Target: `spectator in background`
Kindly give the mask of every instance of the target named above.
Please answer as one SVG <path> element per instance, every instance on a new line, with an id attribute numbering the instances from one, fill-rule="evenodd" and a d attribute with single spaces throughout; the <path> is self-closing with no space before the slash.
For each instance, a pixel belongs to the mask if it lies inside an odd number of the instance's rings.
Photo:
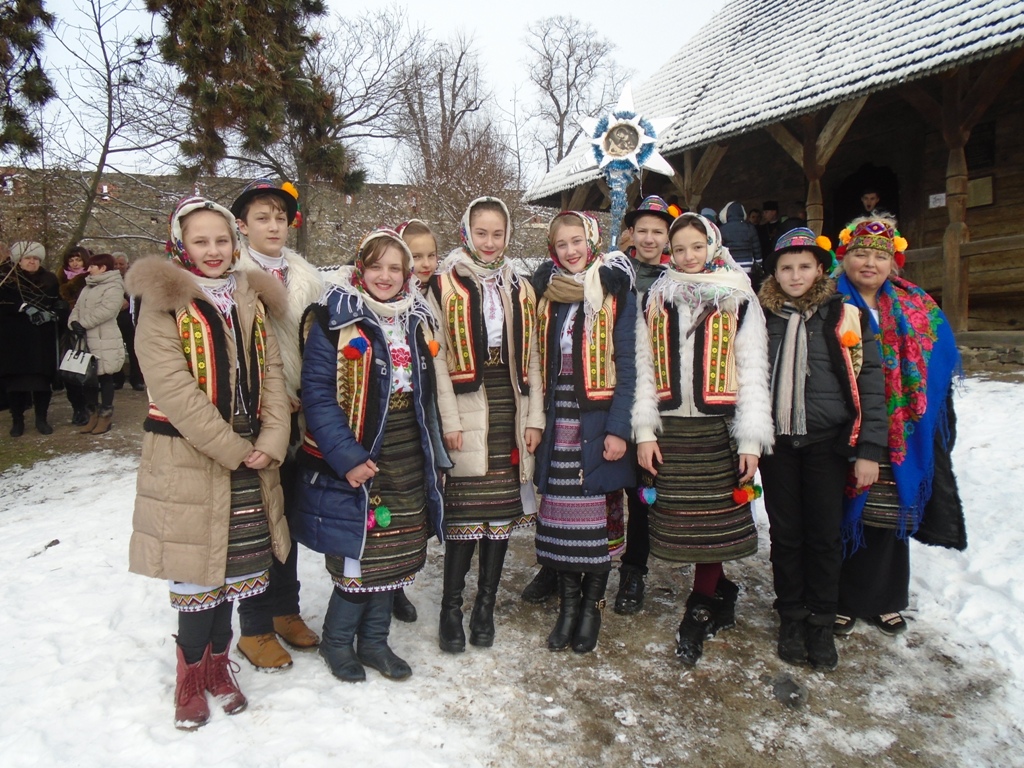
<path id="1" fill-rule="evenodd" d="M 759 264 L 761 256 L 759 235 L 755 227 L 747 221 L 746 213 L 741 203 L 732 200 L 720 212 L 720 229 L 724 246 L 728 248 L 736 263 L 754 280 L 754 271 L 757 267 L 757 283 L 760 284 L 760 271 Z"/>
<path id="2" fill-rule="evenodd" d="M 751 208 L 747 215 L 747 221 L 752 225 L 756 227 L 761 224 L 761 210 L 757 208 Z"/>
<path id="3" fill-rule="evenodd" d="M 714 209 L 709 207 L 705 207 L 705 208 L 701 210 L 700 215 L 717 225 L 719 222 L 717 213 Z"/>
<path id="4" fill-rule="evenodd" d="M 774 200 L 766 200 L 762 205 L 761 223 L 757 228 L 761 246 L 762 260 L 768 255 L 774 253 L 775 244 L 781 232 L 781 225 L 778 219 L 778 202 Z"/>
<path id="5" fill-rule="evenodd" d="M 75 245 L 66 251 L 63 257 L 61 267 L 55 271 L 61 299 L 66 303 L 60 318 L 60 328 L 67 329 L 68 314 L 73 310 L 78 298 L 85 286 L 88 274 L 86 264 L 92 254 L 89 249 L 81 245 Z M 80 385 L 65 382 L 65 393 L 73 411 L 72 424 L 76 426 L 85 426 L 89 421 L 89 415 L 85 393 Z M 65 332 L 61 339 L 61 355 L 74 343 L 73 337 Z"/>
<path id="6" fill-rule="evenodd" d="M 869 186 L 864 189 L 861 197 L 861 201 L 864 209 L 864 216 L 879 216 L 881 208 L 881 200 L 880 195 L 874 186 Z"/>
<path id="7" fill-rule="evenodd" d="M 138 391 L 145 391 L 145 384 L 139 365 L 134 345 L 135 329 L 129 298 L 126 293 L 121 309 L 117 317 L 117 324 L 125 344 L 129 363 L 128 380 L 133 390 Z M 116 268 L 123 280 L 130 267 L 130 262 L 126 253 L 117 251 L 112 254 Z M 115 389 L 122 389 L 125 382 L 125 375 L 123 369 L 114 375 Z"/>
<path id="8" fill-rule="evenodd" d="M 807 224 L 806 220 L 807 216 L 805 204 L 801 201 L 796 201 L 789 206 L 789 214 L 783 221 L 779 228 L 779 236 L 796 228 L 805 228 Z"/>

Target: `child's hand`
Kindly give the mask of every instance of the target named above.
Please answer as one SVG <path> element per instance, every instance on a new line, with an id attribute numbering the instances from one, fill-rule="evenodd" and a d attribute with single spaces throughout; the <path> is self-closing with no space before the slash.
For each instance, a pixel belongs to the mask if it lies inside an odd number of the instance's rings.
<path id="1" fill-rule="evenodd" d="M 541 429 L 535 428 L 526 428 L 524 438 L 525 436 L 525 445 L 529 453 L 533 454 L 540 445 L 543 433 Z"/>
<path id="2" fill-rule="evenodd" d="M 854 466 L 854 473 L 857 489 L 859 490 L 868 488 L 878 480 L 879 472 L 879 464 L 874 461 L 866 459 L 857 459 Z"/>
<path id="3" fill-rule="evenodd" d="M 363 463 L 358 465 L 347 472 L 345 476 L 347 480 L 353 488 L 357 488 L 361 485 L 375 476 L 378 471 L 377 465 L 373 461 L 369 459 Z"/>
<path id="4" fill-rule="evenodd" d="M 607 434 L 604 441 L 604 448 L 603 457 L 605 461 L 615 461 L 622 458 L 625 454 L 627 445 L 625 440 L 615 435 Z"/>
<path id="5" fill-rule="evenodd" d="M 754 478 L 759 462 L 759 456 L 748 454 L 739 454 L 739 465 L 740 477 L 738 482 L 741 485 L 750 481 Z"/>
<path id="6" fill-rule="evenodd" d="M 297 399 L 289 397 L 291 413 L 297 413 L 301 408 L 301 401 Z"/>
<path id="7" fill-rule="evenodd" d="M 638 464 L 653 476 L 657 476 L 658 473 L 655 467 L 655 461 L 659 464 L 663 461 L 657 441 L 640 442 L 637 446 Z"/>
<path id="8" fill-rule="evenodd" d="M 463 433 L 460 431 L 454 432 L 445 433 L 444 440 L 445 445 L 448 450 L 457 451 L 461 451 L 463 444 Z"/>
<path id="9" fill-rule="evenodd" d="M 268 455 L 258 450 L 253 450 L 246 458 L 244 461 L 245 467 L 255 470 L 263 469 L 270 465 L 271 459 Z"/>

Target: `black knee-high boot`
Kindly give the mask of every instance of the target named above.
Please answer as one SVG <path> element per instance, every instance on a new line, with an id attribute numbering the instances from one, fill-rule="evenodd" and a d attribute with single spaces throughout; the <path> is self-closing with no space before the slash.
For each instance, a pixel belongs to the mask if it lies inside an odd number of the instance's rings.
<path id="1" fill-rule="evenodd" d="M 575 633 L 581 610 L 581 573 L 558 571 L 557 576 L 557 591 L 559 598 L 559 614 L 554 628 L 547 638 L 548 649 L 554 651 L 563 650 L 568 647 Z"/>
<path id="2" fill-rule="evenodd" d="M 439 646 L 441 650 L 450 653 L 459 653 L 465 650 L 466 639 L 462 624 L 463 618 L 462 607 L 466 576 L 469 570 L 476 542 L 472 541 L 448 541 L 445 545 L 445 553 L 443 569 L 443 591 L 441 605 L 439 627 Z"/>
<path id="3" fill-rule="evenodd" d="M 608 571 L 597 573 L 584 573 L 582 580 L 582 596 L 580 616 L 575 633 L 573 637 L 572 647 L 575 652 L 582 653 L 593 651 L 596 646 L 601 625 L 603 609 L 605 605 L 605 594 L 609 575 Z"/>
<path id="4" fill-rule="evenodd" d="M 493 618 L 496 595 L 508 546 L 508 540 L 495 540 L 484 538 L 480 544 L 478 590 L 470 620 L 470 643 L 479 647 L 492 647 L 495 633 Z"/>

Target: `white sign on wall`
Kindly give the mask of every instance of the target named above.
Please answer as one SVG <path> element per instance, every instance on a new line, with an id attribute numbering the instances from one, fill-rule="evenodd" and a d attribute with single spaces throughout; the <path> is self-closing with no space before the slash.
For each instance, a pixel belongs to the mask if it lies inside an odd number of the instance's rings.
<path id="1" fill-rule="evenodd" d="M 929 195 L 929 208 L 931 209 L 945 207 L 946 205 L 946 193 L 941 193 L 939 194 L 933 194 Z"/>

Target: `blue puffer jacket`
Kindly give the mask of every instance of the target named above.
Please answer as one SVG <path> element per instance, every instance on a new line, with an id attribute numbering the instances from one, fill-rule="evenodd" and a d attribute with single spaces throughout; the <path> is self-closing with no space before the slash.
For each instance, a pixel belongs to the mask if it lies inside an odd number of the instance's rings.
<path id="1" fill-rule="evenodd" d="M 577 401 L 580 405 L 583 493 L 589 495 L 608 493 L 635 486 L 634 446 L 630 444 L 622 458 L 611 463 L 603 458 L 605 436 L 609 434 L 616 435 L 629 443 L 631 439 L 631 412 L 635 391 L 635 362 L 633 352 L 636 341 L 636 295 L 629 286 L 628 278 L 617 270 L 602 268 L 602 280 L 605 290 L 619 294 L 619 307 L 613 332 L 616 372 L 616 387 L 611 402 L 586 403 L 580 370 L 575 371 Z M 544 373 L 547 384 L 545 396 L 546 426 L 541 444 L 537 451 L 535 479 L 539 493 L 546 494 L 555 434 L 555 388 L 560 368 L 559 339 L 572 304 L 554 303 L 548 331 L 548 368 Z M 576 367 L 584 359 L 582 347 L 583 309 L 579 307 L 574 332 L 573 357 Z M 547 273 L 551 270 L 542 268 L 535 277 L 539 296 L 547 282 Z"/>
<path id="2" fill-rule="evenodd" d="M 359 559 L 364 549 L 373 480 L 353 489 L 344 474 L 367 459 L 378 460 L 387 422 L 392 376 L 391 361 L 386 338 L 376 316 L 347 292 L 336 290 L 327 295 L 326 306 L 316 306 L 309 311 L 315 318 L 304 345 L 301 399 L 308 430 L 318 450 L 308 451 L 308 444 L 298 452 L 299 480 L 289 521 L 293 538 L 316 552 Z M 428 514 L 439 539 L 443 540 L 443 504 L 441 470 L 452 466 L 443 447 L 437 408 L 431 355 L 417 317 L 412 317 L 408 337 L 412 358 L 413 402 L 420 429 L 420 441 L 427 461 L 424 467 Z M 363 441 L 357 440 L 337 399 L 338 331 L 354 323 L 372 340 L 374 368 L 371 376 Z"/>

